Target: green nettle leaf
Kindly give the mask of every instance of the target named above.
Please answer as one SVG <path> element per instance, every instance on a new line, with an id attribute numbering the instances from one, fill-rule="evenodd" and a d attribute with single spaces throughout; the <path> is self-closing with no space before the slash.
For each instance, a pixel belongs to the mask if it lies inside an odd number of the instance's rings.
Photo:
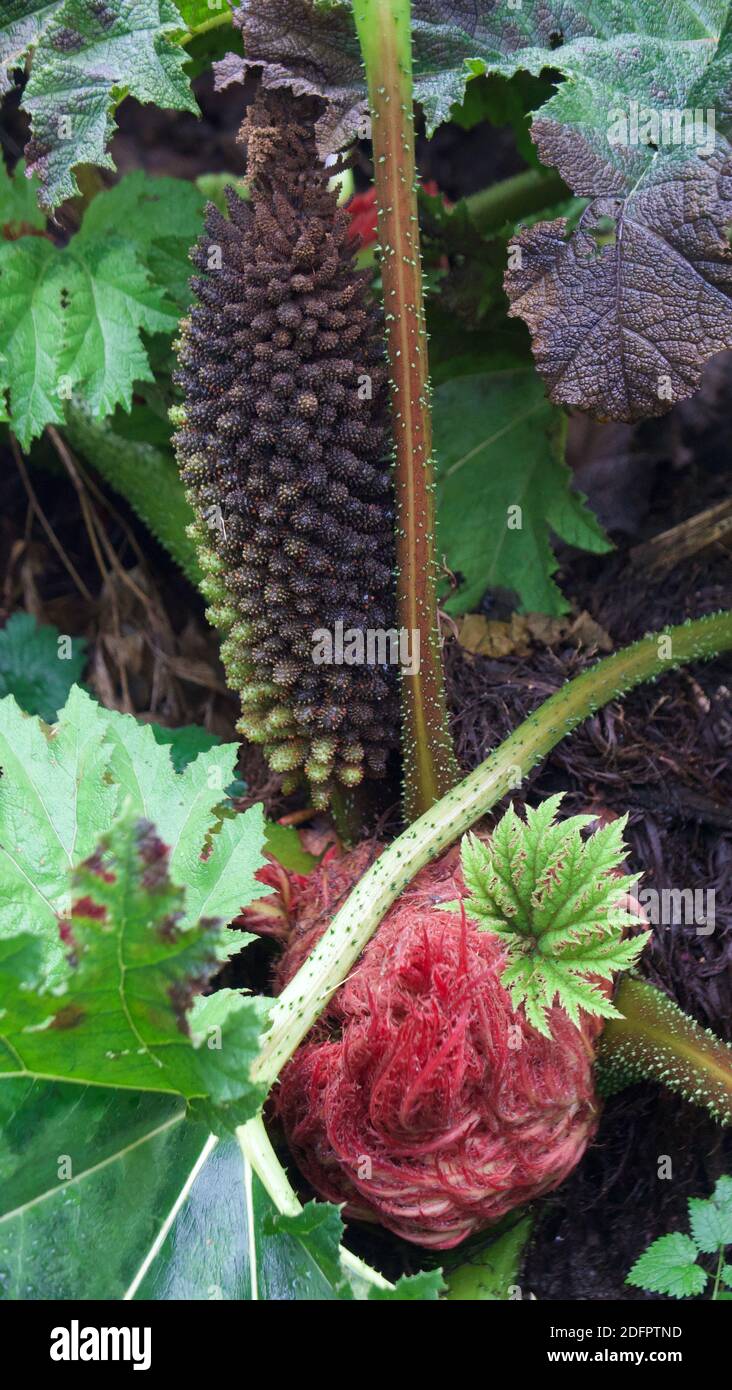
<path id="1" fill-rule="evenodd" d="M 162 107 L 198 112 L 183 68 L 187 55 L 171 41 L 171 35 L 184 31 L 186 26 L 172 0 L 118 0 L 89 5 L 86 0 L 64 0 L 54 11 L 38 42 L 22 105 L 31 117 L 32 139 L 27 150 L 28 165 L 42 181 L 41 204 L 49 210 L 80 191 L 72 170 L 84 162 L 111 168 L 115 165 L 105 149 L 113 130 L 112 109 L 121 92 Z"/>
<path id="2" fill-rule="evenodd" d="M 729 1295 L 719 1290 L 720 1282 L 732 1287 L 732 1268 L 722 1262 L 725 1247 L 732 1244 L 732 1177 L 721 1176 L 710 1199 L 691 1198 L 688 1202 L 689 1217 L 692 1235 L 674 1233 L 657 1239 L 635 1263 L 626 1278 L 627 1283 L 653 1292 L 664 1293 L 681 1299 L 701 1294 L 708 1282 L 709 1274 L 697 1261 L 699 1254 L 718 1255 L 718 1272 L 711 1298 L 717 1300 L 727 1299 Z"/>
<path id="3" fill-rule="evenodd" d="M 53 722 L 68 696 L 72 685 L 80 679 L 86 660 L 86 642 L 82 639 L 61 635 L 55 627 L 38 625 L 31 615 L 20 612 L 13 614 L 0 634 L 0 698 L 11 693 L 26 714 L 38 715 L 48 723 Z"/>
<path id="4" fill-rule="evenodd" d="M 691 1237 L 678 1233 L 659 1237 L 635 1263 L 625 1282 L 652 1292 L 666 1294 L 676 1298 L 683 1298 L 698 1295 L 703 1291 L 708 1279 L 708 1273 L 695 1262 L 699 1251 Z"/>
<path id="5" fill-rule="evenodd" d="M 584 840 L 581 833 L 594 821 L 591 815 L 555 821 L 562 794 L 547 798 L 537 810 L 527 808 L 525 823 L 511 807 L 502 817 L 487 844 L 470 833 L 462 841 L 461 861 L 467 892 L 463 907 L 479 928 L 499 935 L 506 949 L 506 965 L 501 980 L 509 990 L 514 1008 L 523 1005 L 528 1022 L 550 1038 L 549 1010 L 559 1005 L 576 1024 L 581 1010 L 604 1018 L 620 1016 L 595 979 L 611 980 L 615 973 L 633 966 L 648 939 L 649 933 L 624 938 L 624 931 L 638 920 L 618 902 L 636 884 L 636 877 L 616 874 L 624 857 L 623 834 L 626 818 L 614 821 Z"/>
<path id="6" fill-rule="evenodd" d="M 87 694 L 75 686 L 53 730 L 24 715 L 10 695 L 0 703 L 0 938 L 24 930 L 41 940 L 47 970 L 56 969 L 62 957 L 56 919 L 69 917 L 70 906 L 69 872 L 92 852 L 99 835 L 109 830 L 117 814 L 127 805 L 139 816 L 153 822 L 170 851 L 171 875 L 186 888 L 184 925 L 194 924 L 203 916 L 215 916 L 228 923 L 252 899 L 268 891 L 254 879 L 263 862 L 264 821 L 260 805 L 239 814 L 224 810 L 225 790 L 234 777 L 236 745 L 220 745 L 199 754 L 180 774 L 175 771 L 168 746 L 159 746 L 151 728 L 126 715 L 103 709 Z M 237 950 L 249 938 L 238 933 L 230 938 Z"/>
<path id="7" fill-rule="evenodd" d="M 729 0 L 707 0 L 701 5 L 660 5 L 654 0 L 619 0 L 611 5 L 588 0 L 524 0 L 520 6 L 477 5 L 469 0 L 413 0 L 412 15 L 416 99 L 424 106 L 429 134 L 463 100 L 466 82 L 477 75 L 558 72 L 565 80 L 534 118 L 531 134 L 543 164 L 556 168 L 576 196 L 591 199 L 575 231 L 563 217 L 522 232 L 506 281 L 513 312 L 524 318 L 531 329 L 537 364 L 555 402 L 584 408 L 604 419 L 633 420 L 663 413 L 698 388 L 705 361 L 732 344 L 729 225 L 732 220 L 730 136 L 732 77 L 732 6 Z M 262 66 L 265 83 L 318 93 L 329 101 L 318 130 L 324 152 L 344 143 L 362 128 L 367 107 L 350 5 L 334 0 L 243 0 L 236 14 L 244 32 L 246 59 L 231 57 L 219 66 L 219 85 L 241 77 L 249 65 Z"/>
<path id="8" fill-rule="evenodd" d="M 60 924 L 60 933 L 69 954 L 64 975 L 58 975 L 51 990 L 45 981 L 41 943 L 27 932 L 0 940 L 4 986 L 0 1023 L 0 1075 L 170 1093 L 206 1103 L 209 1112 L 218 1105 L 239 1124 L 255 1112 L 265 1092 L 248 1079 L 269 1001 L 231 994 L 217 1013 L 215 1026 L 204 1016 L 204 1034 L 196 1048 L 188 1031 L 187 1015 L 194 998 L 220 969 L 222 925 L 213 918 L 200 918 L 194 926 L 185 927 L 186 892 L 170 878 L 171 853 L 149 822 L 127 809 L 71 875 L 72 901 L 68 918 Z"/>
<path id="9" fill-rule="evenodd" d="M 692 1235 L 700 1251 L 707 1253 L 717 1252 L 719 1248 L 732 1244 L 732 1177 L 724 1176 L 718 1180 L 712 1197 L 708 1200 L 696 1199 L 689 1199 L 689 1212 Z"/>
<path id="10" fill-rule="evenodd" d="M 567 542 L 598 554 L 611 546 L 580 494 L 572 488 L 570 471 L 564 460 L 564 417 L 548 400 L 532 364 L 497 360 L 494 369 L 445 381 L 434 391 L 434 429 L 437 464 L 438 550 L 463 583 L 444 603 L 450 612 L 465 612 L 477 605 L 488 587 L 501 586 L 517 591 L 523 610 L 561 614 L 568 606 L 551 576 L 558 566 L 549 539 L 551 530 Z"/>

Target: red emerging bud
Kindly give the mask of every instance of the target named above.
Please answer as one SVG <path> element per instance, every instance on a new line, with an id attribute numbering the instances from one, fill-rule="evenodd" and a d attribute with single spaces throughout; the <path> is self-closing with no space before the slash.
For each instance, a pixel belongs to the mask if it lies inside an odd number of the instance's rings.
<path id="1" fill-rule="evenodd" d="M 597 1125 L 598 1109 L 593 1083 L 594 1044 L 603 1022 L 585 1017 L 579 1030 L 558 1007 L 550 1013 L 551 1041 L 541 1036 L 513 1007 L 500 979 L 505 957 L 498 937 L 478 930 L 464 914 L 442 911 L 438 905 L 461 898 L 465 889 L 456 848 L 422 871 L 395 904 L 314 1031 L 283 1071 L 275 1102 L 290 1145 L 302 1171 L 322 1198 L 342 1204 L 351 1217 L 378 1221 L 398 1235 L 426 1247 L 449 1248 L 528 1201 L 560 1184 L 580 1159 Z M 296 903 L 297 922 L 280 970 L 280 986 L 288 980 L 320 937 L 344 888 L 344 870 L 353 863 L 353 880 L 364 871 L 366 846 L 330 866 L 339 891 L 331 893 L 323 866 Z"/>

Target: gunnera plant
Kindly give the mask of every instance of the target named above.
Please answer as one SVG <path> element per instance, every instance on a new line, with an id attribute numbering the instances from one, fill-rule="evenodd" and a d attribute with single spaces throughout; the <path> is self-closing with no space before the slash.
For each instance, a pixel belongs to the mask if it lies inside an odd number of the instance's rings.
<path id="1" fill-rule="evenodd" d="M 381 313 L 368 288 L 369 275 L 355 269 L 348 215 L 340 209 L 315 145 L 314 122 L 321 103 L 263 89 L 249 109 L 239 137 L 247 146 L 251 203 L 227 189 L 229 220 L 212 205 L 192 259 L 202 273 L 192 281 L 196 304 L 182 327 L 177 378 L 186 402 L 177 414 L 176 444 L 182 476 L 197 517 L 195 531 L 211 622 L 225 633 L 222 654 L 229 682 L 240 694 L 243 711 L 239 728 L 245 739 L 262 744 L 271 768 L 285 774 L 284 790 L 292 790 L 305 770 L 316 805 L 327 805 L 336 782 L 355 787 L 365 777 L 382 777 L 389 751 L 398 744 L 399 707 L 393 666 L 315 663 L 315 632 L 390 630 L 394 611 L 394 551 L 388 396 Z"/>

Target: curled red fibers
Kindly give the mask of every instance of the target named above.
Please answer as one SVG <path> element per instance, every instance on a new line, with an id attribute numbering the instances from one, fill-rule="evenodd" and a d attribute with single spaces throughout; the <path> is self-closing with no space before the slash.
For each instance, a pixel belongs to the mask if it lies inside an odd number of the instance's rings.
<path id="1" fill-rule="evenodd" d="M 595 1130 L 598 1112 L 591 1071 L 600 1020 L 587 1018 L 579 1030 L 556 1008 L 550 1019 L 553 1040 L 545 1039 L 514 1011 L 500 979 L 504 953 L 497 937 L 477 929 L 464 915 L 441 912 L 436 904 L 457 899 L 464 889 L 456 848 L 420 873 L 389 913 L 315 1029 L 283 1071 L 275 1102 L 291 1149 L 304 1175 L 323 1199 L 345 1204 L 349 1216 L 377 1221 L 404 1238 L 424 1246 L 448 1249 L 519 1205 L 559 1185 L 578 1162 Z M 296 922 L 279 971 L 278 986 L 284 985 L 322 934 L 336 906 L 374 851 L 361 846 L 355 853 L 319 869 L 295 902 Z"/>

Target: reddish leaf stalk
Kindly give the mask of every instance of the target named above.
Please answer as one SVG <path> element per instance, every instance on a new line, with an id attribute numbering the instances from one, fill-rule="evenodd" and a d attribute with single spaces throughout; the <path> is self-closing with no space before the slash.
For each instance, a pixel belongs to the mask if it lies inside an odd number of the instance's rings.
<path id="1" fill-rule="evenodd" d="M 391 400 L 395 442 L 397 605 L 399 626 L 419 635 L 419 672 L 401 677 L 405 815 L 411 821 L 439 800 L 460 779 L 449 730 L 437 619 L 437 574 L 434 550 L 434 486 L 428 368 L 418 224 L 412 95 L 410 0 L 357 0 L 355 19 L 366 70 L 372 116 L 372 133 L 388 355 L 391 375 Z"/>

